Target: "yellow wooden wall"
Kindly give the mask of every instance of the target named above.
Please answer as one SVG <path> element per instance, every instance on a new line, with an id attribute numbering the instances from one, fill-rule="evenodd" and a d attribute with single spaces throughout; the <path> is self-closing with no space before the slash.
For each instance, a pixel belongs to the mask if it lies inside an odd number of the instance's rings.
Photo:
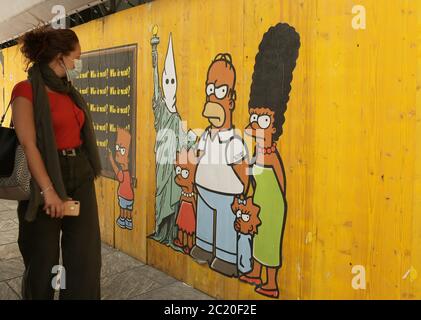
<path id="1" fill-rule="evenodd" d="M 75 27 L 84 51 L 134 43 L 138 43 L 137 124 L 137 170 L 138 186 L 135 192 L 134 231 L 125 231 L 115 227 L 118 205 L 115 200 L 116 182 L 101 177 L 96 183 L 101 215 L 101 224 L 103 240 L 132 255 L 215 297 L 234 299 L 262 299 L 250 286 L 222 276 L 186 256 L 146 238 L 154 229 L 154 133 L 151 102 L 153 89 L 150 39 L 152 27 L 156 24 L 159 28 L 159 68 L 162 72 L 170 32 L 172 32 L 178 79 L 177 106 L 181 116 L 191 128 L 206 128 L 207 122 L 201 115 L 205 97 L 204 85 L 208 66 L 218 52 L 231 52 L 237 72 L 237 105 L 234 115 L 234 125 L 244 129 L 249 119 L 247 106 L 254 60 L 260 40 L 269 27 L 280 22 L 286 22 L 295 27 L 301 37 L 301 48 L 294 75 L 283 134 L 279 142 L 287 177 L 288 214 L 284 242 L 284 264 L 278 277 L 282 299 L 421 299 L 421 289 L 421 237 L 421 95 L 421 59 L 421 2 L 413 0 L 160 0 Z M 3 50 L 5 59 L 5 79 L 0 78 L 0 89 L 4 86 L 7 100 L 14 82 L 25 77 L 18 51 L 14 47 Z M 354 30 L 351 25 L 353 5 L 364 5 L 367 12 L 367 30 Z M 367 285 L 366 290 L 354 290 L 351 285 L 354 265 L 365 266 Z"/>

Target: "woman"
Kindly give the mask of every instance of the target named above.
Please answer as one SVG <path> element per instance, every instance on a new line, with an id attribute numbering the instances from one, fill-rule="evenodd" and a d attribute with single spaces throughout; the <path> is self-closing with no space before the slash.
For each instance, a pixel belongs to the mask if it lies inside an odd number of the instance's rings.
<path id="1" fill-rule="evenodd" d="M 260 208 L 259 216 L 261 223 L 254 238 L 253 247 L 253 270 L 239 279 L 242 281 L 256 286 L 256 292 L 272 298 L 278 298 L 279 294 L 277 277 L 278 271 L 282 264 L 282 244 L 287 210 L 286 199 L 286 185 L 285 172 L 277 146 L 277 142 L 282 133 L 282 126 L 285 121 L 284 117 L 291 88 L 292 74 L 295 67 L 300 45 L 299 35 L 293 28 L 286 24 L 280 23 L 266 32 L 259 47 L 259 52 L 256 57 L 249 104 L 250 122 L 245 132 L 255 138 L 256 146 L 252 168 L 254 191 L 253 200 Z M 262 267 L 266 267 L 266 283 L 262 281 Z"/>
<path id="2" fill-rule="evenodd" d="M 22 298 L 27 299 L 54 299 L 55 279 L 60 278 L 60 299 L 100 299 L 101 244 L 94 179 L 101 174 L 101 166 L 90 114 L 85 102 L 70 81 L 81 69 L 81 48 L 76 34 L 71 29 L 53 29 L 49 27 L 41 27 L 27 33 L 20 38 L 21 51 L 28 62 L 28 80 L 17 83 L 12 92 L 12 117 L 17 136 L 25 151 L 31 176 L 31 195 L 29 200 L 20 201 L 17 208 L 19 220 L 19 237 L 18 242 L 25 266 L 25 272 L 22 284 Z M 64 216 L 64 202 L 70 198 L 80 201 L 80 214 L 76 217 Z M 63 267 L 59 266 L 60 244 L 60 233 L 62 233 L 61 243 Z"/>

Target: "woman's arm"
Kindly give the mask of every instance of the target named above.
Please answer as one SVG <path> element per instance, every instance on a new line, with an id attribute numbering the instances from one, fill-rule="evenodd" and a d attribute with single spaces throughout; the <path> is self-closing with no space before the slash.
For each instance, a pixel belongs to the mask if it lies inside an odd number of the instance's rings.
<path id="1" fill-rule="evenodd" d="M 34 121 L 33 106 L 29 100 L 23 97 L 16 97 L 12 104 L 12 116 L 16 134 L 27 158 L 28 166 L 32 176 L 36 181 L 42 190 L 46 190 L 44 195 L 45 199 L 45 205 L 44 209 L 48 209 L 47 212 L 53 217 L 62 217 L 64 205 L 62 200 L 58 196 L 52 186 L 52 183 L 48 175 L 42 158 L 36 143 L 36 134 Z"/>

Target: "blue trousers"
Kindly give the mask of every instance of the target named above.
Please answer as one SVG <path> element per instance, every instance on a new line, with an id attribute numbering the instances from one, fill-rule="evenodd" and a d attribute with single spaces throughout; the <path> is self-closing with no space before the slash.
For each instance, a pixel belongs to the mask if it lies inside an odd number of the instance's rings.
<path id="1" fill-rule="evenodd" d="M 232 213 L 231 205 L 235 195 L 222 194 L 210 191 L 197 185 L 199 195 L 198 199 L 196 233 L 196 245 L 202 249 L 209 252 L 213 252 L 214 243 L 216 246 L 216 257 L 230 263 L 237 264 L 237 233 L 234 228 L 235 215 Z M 214 228 L 216 230 L 214 238 Z"/>

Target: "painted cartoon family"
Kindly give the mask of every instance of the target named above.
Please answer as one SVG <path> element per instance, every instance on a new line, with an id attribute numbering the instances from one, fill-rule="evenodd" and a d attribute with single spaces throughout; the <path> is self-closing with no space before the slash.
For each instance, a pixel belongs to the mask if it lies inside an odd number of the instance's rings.
<path id="1" fill-rule="evenodd" d="M 292 79 L 300 46 L 299 34 L 289 24 L 279 23 L 264 34 L 256 56 L 248 106 L 250 121 L 243 133 L 253 138 L 255 146 L 253 152 L 249 152 L 240 132 L 233 126 L 233 115 L 236 107 L 236 70 L 230 53 L 218 53 L 208 67 L 205 89 L 205 102 L 201 113 L 210 123 L 199 138 L 190 130 L 186 132 L 176 106 L 177 80 L 172 35 L 170 34 L 164 69 L 162 73 L 162 88 L 159 84 L 157 27 L 154 27 L 151 43 L 152 49 L 154 92 L 152 103 L 155 119 L 156 140 L 155 144 L 156 164 L 155 231 L 152 238 L 190 256 L 199 263 L 208 264 L 210 268 L 228 277 L 238 277 L 240 281 L 255 286 L 255 291 L 268 297 L 279 298 L 277 275 L 282 263 L 282 245 L 287 212 L 285 171 L 277 145 L 282 132 Z M 126 210 L 121 217 L 128 219 L 129 215 Z"/>

